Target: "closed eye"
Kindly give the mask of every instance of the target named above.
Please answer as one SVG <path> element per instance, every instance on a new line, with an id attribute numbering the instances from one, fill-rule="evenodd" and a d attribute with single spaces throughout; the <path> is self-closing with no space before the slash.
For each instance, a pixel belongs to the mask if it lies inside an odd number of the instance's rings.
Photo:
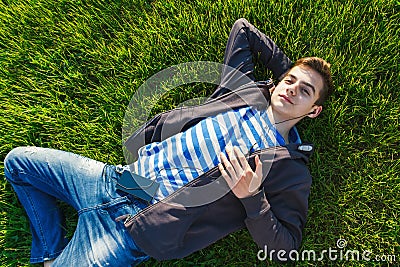
<path id="1" fill-rule="evenodd" d="M 288 84 L 292 84 L 293 82 L 289 79 L 288 79 L 284 81 Z"/>
<path id="2" fill-rule="evenodd" d="M 310 91 L 309 93 L 308 89 L 302 88 L 302 92 L 309 96 L 310 96 Z"/>

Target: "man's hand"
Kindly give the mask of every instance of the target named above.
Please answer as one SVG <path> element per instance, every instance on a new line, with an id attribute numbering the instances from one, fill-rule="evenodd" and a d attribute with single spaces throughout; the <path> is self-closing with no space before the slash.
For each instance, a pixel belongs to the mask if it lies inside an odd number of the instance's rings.
<path id="1" fill-rule="evenodd" d="M 236 197 L 241 198 L 245 198 L 254 195 L 259 189 L 261 185 L 262 179 L 262 165 L 261 161 L 257 155 L 255 159 L 256 168 L 254 173 L 244 155 L 237 147 L 226 147 L 226 151 L 229 157 L 229 161 L 223 152 L 220 153 L 221 162 L 218 166 L 221 174 L 224 178 Z"/>

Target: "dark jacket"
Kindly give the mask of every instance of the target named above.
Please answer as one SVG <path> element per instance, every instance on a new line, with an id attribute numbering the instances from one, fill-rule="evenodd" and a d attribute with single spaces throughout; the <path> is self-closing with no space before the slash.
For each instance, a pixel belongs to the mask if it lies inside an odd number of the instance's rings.
<path id="1" fill-rule="evenodd" d="M 290 251 L 299 247 L 302 239 L 302 231 L 305 225 L 308 207 L 308 199 L 311 183 L 311 177 L 306 164 L 312 148 L 310 144 L 299 145 L 291 144 L 290 145 L 262 150 L 251 155 L 250 164 L 254 169 L 254 156 L 259 153 L 264 166 L 271 167 L 263 183 L 260 191 L 254 196 L 239 200 L 231 191 L 213 202 L 198 206 L 186 207 L 179 203 L 190 203 L 191 193 L 190 187 L 199 187 L 216 181 L 220 176 L 219 168 L 214 168 L 191 182 L 162 201 L 150 206 L 135 216 L 126 221 L 125 225 L 138 246 L 148 255 L 159 260 L 171 259 L 184 257 L 211 244 L 225 236 L 244 227 L 248 229 L 255 242 L 263 249 L 266 244 L 269 249 Z M 155 118 L 126 143 L 128 149 L 135 145 L 135 140 L 140 141 L 146 132 L 148 136 L 144 138 L 150 142 L 158 138 L 154 136 L 161 134 L 163 119 L 167 118 L 169 130 L 174 129 L 178 131 L 186 129 L 198 121 L 196 118 L 203 118 L 203 114 L 210 115 L 215 106 L 215 101 L 228 101 L 232 108 L 242 106 L 243 102 L 236 92 L 231 92 L 203 105 L 190 108 L 190 112 L 180 109 L 161 114 Z M 260 96 L 258 90 L 253 88 L 244 88 L 242 93 L 250 99 L 253 91 L 256 99 Z M 183 123 L 176 119 L 197 113 L 198 117 Z M 218 183 L 213 183 L 213 187 L 219 187 L 222 192 L 227 185 L 220 179 Z"/>
<path id="2" fill-rule="evenodd" d="M 264 167 L 270 167 L 258 193 L 251 197 L 239 199 L 229 190 L 217 167 L 210 170 L 172 194 L 164 200 L 148 207 L 133 217 L 126 217 L 125 225 L 138 246 L 148 255 L 159 260 L 182 258 L 211 244 L 231 233 L 246 227 L 259 247 L 277 251 L 281 249 L 288 251 L 299 248 L 302 238 L 302 231 L 306 222 L 311 181 L 311 176 L 306 165 L 313 148 L 308 144 L 284 146 L 271 148 L 258 151 L 250 156 L 249 163 L 254 169 L 254 155 L 259 154 Z M 135 157 L 139 148 L 145 144 L 162 140 L 176 133 L 186 130 L 204 118 L 232 109 L 250 105 L 259 109 L 267 108 L 270 98 L 269 91 L 261 89 L 251 83 L 234 91 L 219 89 L 212 99 L 202 105 L 177 109 L 157 115 L 128 139 L 124 145 Z M 274 74 L 279 75 L 283 74 L 289 66 L 290 61 L 275 45 L 272 41 L 268 40 L 269 44 L 265 62 L 279 62 L 280 69 L 275 68 Z M 199 197 L 193 189 L 207 188 L 214 192 L 228 192 L 208 203 L 208 191 L 200 196 L 205 204 L 197 205 L 184 205 Z M 257 38 L 256 29 L 243 19 L 237 21 L 234 26 L 250 38 Z M 250 48 L 255 51 L 258 42 L 253 42 Z"/>

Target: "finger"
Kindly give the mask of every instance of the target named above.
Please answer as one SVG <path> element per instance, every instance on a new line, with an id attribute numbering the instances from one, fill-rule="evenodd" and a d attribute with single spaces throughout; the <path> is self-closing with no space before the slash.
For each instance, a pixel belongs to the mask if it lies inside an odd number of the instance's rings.
<path id="1" fill-rule="evenodd" d="M 258 190 L 260 188 L 263 176 L 262 173 L 262 163 L 258 155 L 255 158 L 256 169 L 249 186 L 249 192 L 254 192 Z"/>
<path id="2" fill-rule="evenodd" d="M 242 169 L 243 170 L 244 170 L 249 166 L 247 161 L 244 155 L 238 147 L 234 147 L 234 151 L 236 156 L 237 157 Z"/>
<path id="3" fill-rule="evenodd" d="M 258 176 L 261 181 L 263 177 L 262 168 L 262 161 L 261 161 L 259 156 L 257 155 L 255 159 L 256 160 L 255 164 L 256 162 L 256 167 L 255 172 L 257 176 Z"/>
<path id="4" fill-rule="evenodd" d="M 223 165 L 221 164 L 223 163 L 218 163 L 218 168 L 221 173 L 222 177 L 224 177 L 224 179 L 228 181 L 229 180 L 231 179 L 228 174 L 225 170 Z"/>
<path id="5" fill-rule="evenodd" d="M 233 169 L 234 173 L 233 172 L 231 173 L 232 175 L 241 176 L 243 171 L 243 170 L 240 165 L 237 158 L 236 157 L 234 152 L 234 148 L 232 147 L 226 147 L 226 151 L 229 157 L 229 160 L 232 167 L 233 165 Z"/>
<path id="6" fill-rule="evenodd" d="M 235 174 L 235 172 L 230 162 L 227 158 L 224 153 L 221 152 L 220 154 L 220 158 L 223 165 L 224 169 L 231 180 L 232 180 L 232 178 Z"/>

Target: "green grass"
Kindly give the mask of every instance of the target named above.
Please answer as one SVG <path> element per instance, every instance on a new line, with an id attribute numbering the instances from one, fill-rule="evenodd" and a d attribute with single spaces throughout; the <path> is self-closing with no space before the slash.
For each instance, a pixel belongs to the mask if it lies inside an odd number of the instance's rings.
<path id="1" fill-rule="evenodd" d="M 400 4 L 398 0 L 386 1 L 309 1 L 304 0 L 278 1 L 208 1 L 32 1 L 1 1 L 0 9 L 0 163 L 9 151 L 16 146 L 29 145 L 49 147 L 70 151 L 102 161 L 118 164 L 124 162 L 121 146 L 121 130 L 125 110 L 136 89 L 151 76 L 161 70 L 179 63 L 204 60 L 222 62 L 225 45 L 232 23 L 243 16 L 274 39 L 292 59 L 312 55 L 322 57 L 332 63 L 336 90 L 319 119 L 302 122 L 299 126 L 303 139 L 313 141 L 317 148 L 310 164 L 313 180 L 308 220 L 301 249 L 321 251 L 330 247 L 335 248 L 337 239 L 343 238 L 348 241 L 347 249 L 372 250 L 373 255 L 396 254 L 400 263 L 399 231 L 400 137 L 399 124 L 400 102 L 399 64 L 400 60 Z M 30 247 L 29 225 L 24 212 L 9 184 L 4 181 L 3 164 L 0 164 L 0 266 L 27 266 Z M 151 260 L 142 266 L 260 266 L 277 264 L 257 261 L 257 247 L 244 229 L 182 260 L 174 260 L 161 263 Z M 186 87 L 182 94 L 177 89 L 156 106 L 157 111 L 166 110 L 193 96 L 206 96 L 212 92 L 212 86 Z M 325 261 L 323 262 L 297 262 L 298 266 L 340 265 L 347 266 L 376 265 L 372 262 Z M 65 206 L 69 218 L 76 219 L 75 213 Z M 71 235 L 75 226 L 73 221 L 68 227 Z"/>

